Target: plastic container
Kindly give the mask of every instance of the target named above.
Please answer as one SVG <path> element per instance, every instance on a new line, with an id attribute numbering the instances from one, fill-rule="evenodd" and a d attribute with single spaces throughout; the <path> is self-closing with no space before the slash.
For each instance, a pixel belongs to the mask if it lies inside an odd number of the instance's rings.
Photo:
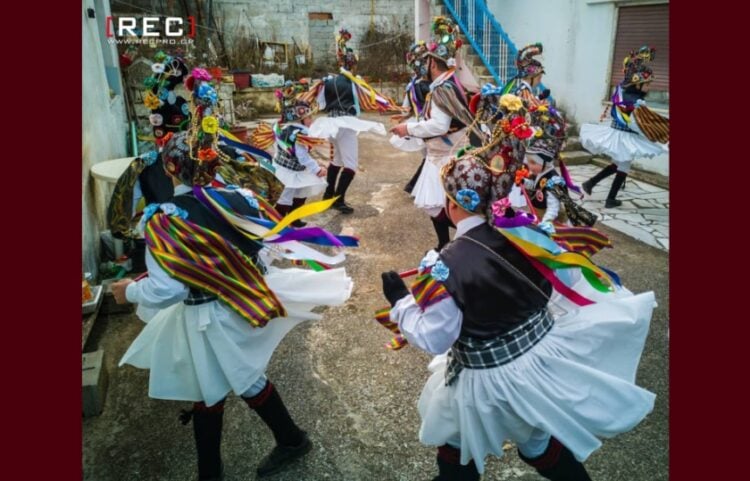
<path id="1" fill-rule="evenodd" d="M 102 286 L 98 285 L 91 288 L 92 295 L 92 299 L 87 302 L 82 303 L 82 314 L 85 315 L 95 312 L 98 305 L 102 300 L 103 296 L 102 297 L 103 290 Z"/>

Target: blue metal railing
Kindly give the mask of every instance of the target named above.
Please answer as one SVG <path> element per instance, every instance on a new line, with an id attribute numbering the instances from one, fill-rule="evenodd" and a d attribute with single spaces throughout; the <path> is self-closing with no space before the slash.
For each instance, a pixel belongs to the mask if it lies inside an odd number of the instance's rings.
<path id="1" fill-rule="evenodd" d="M 502 87 L 518 73 L 515 63 L 518 50 L 507 34 L 489 10 L 484 0 L 444 0 L 445 7 L 453 18 L 458 24 L 476 53 L 480 58 L 494 79 L 497 86 Z M 543 91 L 544 85 L 540 84 L 538 88 Z"/>

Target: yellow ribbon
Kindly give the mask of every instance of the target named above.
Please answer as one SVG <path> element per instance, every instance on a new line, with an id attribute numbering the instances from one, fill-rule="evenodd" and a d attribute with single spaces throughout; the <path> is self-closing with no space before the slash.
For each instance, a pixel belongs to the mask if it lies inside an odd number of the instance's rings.
<path id="1" fill-rule="evenodd" d="M 276 234 L 293 222 L 299 219 L 323 212 L 331 207 L 338 197 L 333 197 L 335 198 L 313 202 L 302 206 L 296 209 L 287 215 L 278 222 L 275 227 L 262 236 L 267 237 Z"/>
<path id="2" fill-rule="evenodd" d="M 225 137 L 236 142 L 242 143 L 246 143 L 236 137 L 226 130 L 219 128 L 219 133 Z"/>
<path id="3" fill-rule="evenodd" d="M 340 71 L 343 75 L 361 87 L 369 93 L 371 101 L 376 102 L 376 91 L 368 84 L 362 79 L 356 77 L 348 71 L 342 67 Z"/>
<path id="4" fill-rule="evenodd" d="M 243 234 L 250 239 L 256 240 L 271 236 L 279 232 L 293 222 L 299 219 L 323 212 L 330 208 L 338 198 L 338 196 L 331 199 L 318 201 L 303 205 L 284 217 L 269 231 L 259 236 L 251 233 L 250 230 L 252 225 L 258 225 L 246 219 L 238 216 L 227 210 L 214 199 L 206 193 L 205 197 L 224 218 L 234 225 L 240 227 Z"/>

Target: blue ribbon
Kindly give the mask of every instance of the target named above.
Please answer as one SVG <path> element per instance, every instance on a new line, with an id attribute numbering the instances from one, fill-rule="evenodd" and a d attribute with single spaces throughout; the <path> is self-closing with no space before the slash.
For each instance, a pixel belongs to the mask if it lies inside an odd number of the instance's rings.
<path id="1" fill-rule="evenodd" d="M 555 242 L 546 235 L 535 228 L 528 226 L 521 227 L 517 227 L 505 229 L 499 229 L 507 231 L 516 236 L 524 240 L 532 243 L 542 248 L 555 255 L 562 253 L 564 250 Z"/>
<path id="2" fill-rule="evenodd" d="M 263 150 L 257 148 L 240 142 L 234 141 L 220 134 L 219 136 L 219 140 L 229 146 L 250 154 L 255 158 L 262 167 L 272 173 L 274 173 L 275 169 L 271 163 L 272 156 Z"/>
<path id="3" fill-rule="evenodd" d="M 486 83 L 481 89 L 480 93 L 482 97 L 493 95 L 502 95 L 504 90 L 499 87 L 497 87 L 491 83 Z"/>

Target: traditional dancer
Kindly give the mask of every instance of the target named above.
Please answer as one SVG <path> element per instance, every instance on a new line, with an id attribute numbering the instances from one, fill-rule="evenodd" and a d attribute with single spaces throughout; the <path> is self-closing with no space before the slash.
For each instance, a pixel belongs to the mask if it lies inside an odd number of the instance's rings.
<path id="1" fill-rule="evenodd" d="M 456 238 L 439 253 L 432 251 L 422 260 L 411 294 L 395 271 L 383 273 L 383 292 L 391 304 L 390 317 L 410 343 L 436 356 L 428 367 L 432 373 L 421 394 L 418 407 L 422 422 L 419 434 L 421 443 L 438 447 L 437 461 L 439 474 L 433 481 L 479 481 L 487 454 L 503 456 L 503 443 L 508 438 L 517 444 L 521 458 L 547 479 L 561 481 L 590 481 L 582 462 L 601 445 L 601 440 L 632 429 L 653 409 L 654 395 L 633 383 L 655 303 L 652 291 L 635 296 L 583 256 L 564 251 L 552 241 L 532 228 L 495 229 L 487 223 L 494 192 L 508 191 L 495 185 L 499 178 L 479 159 L 467 153 L 447 164 L 441 171 L 448 215 L 457 227 Z M 571 284 L 569 271 L 578 271 L 579 282 Z M 561 282 L 563 270 L 569 283 Z"/>
<path id="2" fill-rule="evenodd" d="M 623 203 L 616 198 L 628 175 L 633 160 L 646 157 L 650 158 L 668 152 L 669 130 L 669 120 L 657 114 L 646 107 L 644 99 L 647 93 L 647 86 L 653 79 L 653 70 L 646 64 L 654 59 L 655 49 L 644 46 L 637 51 L 632 51 L 623 61 L 624 80 L 615 88 L 610 111 L 612 119 L 610 126 L 590 124 L 583 124 L 580 129 L 580 135 L 582 146 L 594 154 L 604 154 L 610 157 L 613 162 L 582 184 L 583 190 L 590 196 L 595 185 L 606 177 L 616 174 L 605 201 L 605 208 L 619 207 Z"/>
<path id="3" fill-rule="evenodd" d="M 430 215 L 438 240 L 437 251 L 450 241 L 449 227 L 453 225 L 446 216 L 444 209 L 444 195 L 439 176 L 440 168 L 445 165 L 453 154 L 468 143 L 467 127 L 473 124 L 473 117 L 468 108 L 467 98 L 455 75 L 455 53 L 461 45 L 458 36 L 458 27 L 448 17 L 434 17 L 432 28 L 432 40 L 423 56 L 426 62 L 430 81 L 430 90 L 421 121 L 401 123 L 392 128 L 391 132 L 400 137 L 415 137 L 423 139 L 427 148 L 426 162 L 412 192 L 416 206 L 423 209 Z"/>
<path id="4" fill-rule="evenodd" d="M 351 38 L 351 34 L 345 29 L 341 29 L 336 37 L 337 59 L 340 68 L 339 75 L 330 75 L 313 85 L 309 91 L 299 97 L 308 102 L 316 101 L 320 109 L 329 115 L 325 118 L 319 118 L 314 121 L 309 130 L 310 136 L 330 140 L 333 147 L 333 159 L 327 170 L 327 188 L 322 199 L 337 198 L 333 207 L 344 214 L 351 214 L 354 210 L 346 201 L 346 194 L 356 174 L 358 167 L 358 133 L 367 131 L 385 135 L 385 128 L 381 123 L 366 121 L 357 118 L 363 110 L 384 112 L 389 110 L 404 111 L 393 100 L 377 92 L 362 79 L 356 75 L 357 56 L 346 44 Z"/>
<path id="5" fill-rule="evenodd" d="M 307 198 L 321 193 L 327 188 L 327 182 L 323 179 L 326 175 L 326 168 L 320 166 L 310 155 L 311 143 L 307 140 L 308 128 L 312 122 L 310 105 L 306 102 L 296 98 L 294 87 L 290 85 L 283 90 L 277 90 L 276 94 L 282 106 L 282 124 L 274 125 L 275 149 L 275 155 L 273 161 L 276 177 L 283 183 L 285 187 L 276 205 L 276 210 L 283 216 L 303 205 Z M 298 219 L 291 224 L 296 227 L 305 227 L 305 223 Z"/>
<path id="6" fill-rule="evenodd" d="M 296 268 L 280 269 L 271 265 L 265 250 L 282 257 L 295 250 L 294 259 L 314 258 L 332 264 L 343 262 L 343 255 L 324 256 L 293 240 L 304 238 L 304 229 L 291 233 L 285 228 L 291 219 L 281 219 L 266 200 L 245 189 L 214 189 L 207 186 L 214 180 L 218 166 L 226 160 L 218 145 L 218 120 L 212 112 L 217 102 L 208 83 L 202 80 L 195 85 L 195 113 L 190 131 L 173 135 L 163 148 L 164 167 L 175 185 L 174 195 L 168 202 L 148 205 L 142 219 L 148 248 L 146 256 L 148 278 L 116 282 L 111 287 L 117 303 L 138 303 L 138 315 L 147 323 L 119 362 L 150 370 L 149 396 L 156 399 L 193 401 L 193 409 L 182 416 L 184 424 L 192 418 L 198 459 L 198 480 L 224 480 L 224 471 L 220 449 L 225 398 L 231 390 L 238 394 L 271 430 L 277 444 L 256 469 L 259 477 L 275 473 L 312 449 L 307 433 L 294 422 L 274 385 L 266 378 L 265 371 L 276 346 L 290 330 L 306 320 L 318 320 L 321 315 L 311 312 L 315 305 L 341 305 L 350 295 L 353 283 L 342 268 L 317 271 Z M 312 237 L 324 237 L 336 245 L 343 245 L 341 239 L 315 228 Z M 284 250 L 275 246 L 285 241 Z"/>
<path id="7" fill-rule="evenodd" d="M 528 107 L 531 125 L 536 133 L 527 140 L 525 162 L 531 174 L 531 178 L 524 180 L 524 187 L 538 218 L 538 227 L 550 235 L 555 233 L 555 225 L 592 226 L 596 220 L 596 216 L 577 204 L 570 196 L 570 191 L 581 192 L 571 181 L 564 163 L 559 161 L 563 176 L 554 168 L 554 161 L 559 158 L 560 151 L 564 145 L 566 137 L 566 125 L 563 113 L 550 106 L 537 104 Z"/>
<path id="8" fill-rule="evenodd" d="M 532 57 L 534 57 L 543 53 L 543 47 L 541 43 L 536 43 L 525 46 L 517 54 L 516 61 L 517 75 L 507 83 L 503 88 L 501 94 L 513 94 L 521 98 L 531 107 L 549 103 L 545 100 L 550 96 L 550 90 L 546 89 L 538 95 L 534 93 L 536 89 L 541 83 L 542 77 L 545 72 L 542 63 Z"/>
<path id="9" fill-rule="evenodd" d="M 409 120 L 418 121 L 422 116 L 427 96 L 430 90 L 430 85 L 429 74 L 424 57 L 427 48 L 425 41 L 419 41 L 412 45 L 406 55 L 406 61 L 409 67 L 413 72 L 413 76 L 405 89 L 405 94 L 402 106 L 409 108 L 409 112 L 399 117 L 392 118 L 397 121 Z M 416 183 L 421 173 L 426 157 L 423 157 L 418 169 L 404 188 L 407 193 L 411 194 Z M 392 136 L 391 143 L 398 148 L 402 148 L 401 144 L 405 142 L 401 137 Z M 424 143 L 419 139 L 412 139 L 420 141 L 418 147 L 425 153 Z"/>

